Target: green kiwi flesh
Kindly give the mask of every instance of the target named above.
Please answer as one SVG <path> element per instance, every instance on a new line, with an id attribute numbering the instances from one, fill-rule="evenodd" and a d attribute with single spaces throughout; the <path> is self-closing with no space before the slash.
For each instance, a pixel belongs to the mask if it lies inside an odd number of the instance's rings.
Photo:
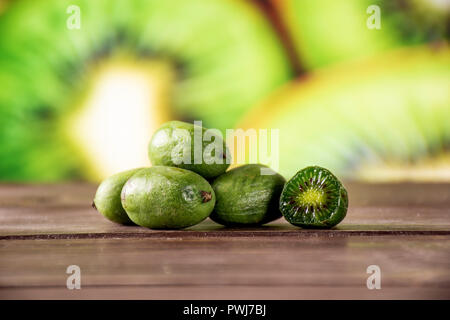
<path id="1" fill-rule="evenodd" d="M 280 200 L 280 210 L 288 222 L 294 225 L 305 228 L 329 228 L 335 226 L 343 220 L 346 214 L 348 206 L 348 197 L 347 192 L 340 181 L 328 170 L 324 168 L 316 166 L 310 166 L 301 170 L 291 179 L 286 183 L 282 192 Z"/>
<path id="2" fill-rule="evenodd" d="M 163 63 L 175 75 L 167 85 L 169 93 L 159 99 L 155 96 L 151 119 L 158 119 L 167 112 L 172 119 L 202 119 L 206 126 L 221 129 L 233 127 L 236 120 L 257 101 L 291 78 L 290 66 L 284 51 L 272 28 L 256 7 L 247 1 L 169 0 L 100 0 L 96 1 L 78 0 L 44 0 L 40 1 L 7 1 L 4 6 L 0 5 L 0 134 L 0 179 L 10 181 L 56 181 L 72 179 L 90 179 L 104 163 L 90 153 L 85 156 L 87 146 L 66 124 L 79 119 L 73 115 L 74 111 L 86 112 L 92 109 L 89 105 L 78 101 L 84 92 L 90 92 L 98 83 L 92 74 L 98 65 L 122 55 L 135 62 L 137 68 L 148 62 Z M 68 9 L 77 5 L 81 13 L 80 29 L 71 29 L 66 26 L 73 15 Z M 165 74 L 158 69 L 152 78 L 156 85 L 164 84 Z M 116 132 L 126 131 L 120 117 L 110 127 L 117 127 Z M 116 143 L 113 152 L 126 153 L 127 145 Z M 117 171 L 127 168 L 109 157 Z M 130 115 L 130 106 L 124 104 L 123 108 Z M 108 111 L 97 118 L 109 117 Z M 92 130 L 84 133 L 97 137 Z M 149 138 L 152 132 L 147 130 Z"/>

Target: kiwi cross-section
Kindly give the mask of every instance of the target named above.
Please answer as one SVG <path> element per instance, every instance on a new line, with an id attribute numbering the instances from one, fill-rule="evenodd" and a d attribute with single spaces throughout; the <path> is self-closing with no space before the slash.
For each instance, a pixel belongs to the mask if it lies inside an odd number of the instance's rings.
<path id="1" fill-rule="evenodd" d="M 316 166 L 310 166 L 301 170 L 285 184 L 280 199 L 280 210 L 288 222 L 294 225 L 305 228 L 329 228 L 334 226 L 341 222 L 346 215 L 348 206 L 348 196 L 347 192 L 340 181 L 328 170 L 324 168 Z"/>
<path id="2" fill-rule="evenodd" d="M 313 69 L 340 62 L 370 56 L 403 46 L 417 45 L 422 43 L 444 41 L 449 40 L 449 30 L 450 12 L 448 4 L 444 1 L 414 0 L 407 1 L 401 0 L 348 0 L 344 1 L 326 0 L 303 1 L 299 0 L 270 0 L 287 30 L 298 57 L 305 69 Z M 374 23 L 375 18 L 379 20 L 379 30 L 366 26 L 369 19 L 369 26 Z"/>
<path id="3" fill-rule="evenodd" d="M 118 171 L 147 164 L 145 146 L 154 130 L 161 124 L 170 119 L 202 120 L 206 126 L 220 129 L 231 128 L 239 117 L 257 101 L 290 78 L 290 67 L 283 48 L 270 25 L 256 6 L 246 1 L 224 0 L 95 0 L 44 0 L 40 1 L 21 0 L 6 2 L 0 9 L 0 82 L 0 180 L 16 180 L 53 181 L 77 177 L 98 180 Z M 73 11 L 74 5 L 80 9 L 80 28 L 68 27 L 77 11 Z"/>
<path id="4" fill-rule="evenodd" d="M 374 58 L 323 69 L 286 86 L 264 101 L 262 105 L 250 111 L 238 127 L 243 129 L 278 128 L 280 133 L 279 146 L 280 159 L 279 172 L 285 176 L 293 176 L 299 168 L 314 165 L 325 167 L 342 178 L 382 181 L 401 179 L 446 179 L 437 169 L 448 170 L 448 160 L 447 168 L 434 166 L 419 176 L 412 171 L 400 169 L 419 167 L 421 162 L 449 152 L 450 140 L 450 100 L 449 89 L 450 85 L 449 50 L 448 46 L 437 47 L 421 46 L 391 52 Z"/>

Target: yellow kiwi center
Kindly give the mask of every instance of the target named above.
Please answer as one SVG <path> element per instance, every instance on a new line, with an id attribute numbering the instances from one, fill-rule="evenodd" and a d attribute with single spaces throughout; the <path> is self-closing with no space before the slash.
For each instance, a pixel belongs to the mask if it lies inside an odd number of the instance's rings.
<path id="1" fill-rule="evenodd" d="M 81 96 L 69 121 L 65 122 L 65 131 L 79 154 L 84 158 L 88 174 L 87 178 L 94 181 L 99 181 L 115 173 L 137 167 L 148 166 L 147 146 L 152 134 L 161 124 L 170 119 L 170 106 L 167 100 L 169 90 L 174 77 L 171 66 L 157 61 L 140 61 L 126 56 L 118 55 L 100 63 L 86 76 L 90 78 L 88 89 Z"/>
<path id="2" fill-rule="evenodd" d="M 300 206 L 304 206 L 304 207 L 308 206 L 319 207 L 325 202 L 326 197 L 325 192 L 321 189 L 317 189 L 319 188 L 312 187 L 300 193 L 297 198 L 297 202 Z"/>

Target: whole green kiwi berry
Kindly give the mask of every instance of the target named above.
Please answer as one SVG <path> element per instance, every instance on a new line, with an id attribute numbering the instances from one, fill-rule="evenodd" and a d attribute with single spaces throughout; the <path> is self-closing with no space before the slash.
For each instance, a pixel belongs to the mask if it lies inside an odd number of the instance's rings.
<path id="1" fill-rule="evenodd" d="M 196 125 L 179 121 L 171 121 L 162 125 L 153 135 L 148 147 L 148 153 L 150 160 L 153 165 L 160 165 L 177 167 L 193 171 L 208 179 L 218 176 L 226 171 L 231 162 L 228 150 L 225 143 L 222 138 L 218 133 Z"/>
<path id="2" fill-rule="evenodd" d="M 201 176 L 191 171 L 174 167 L 158 166 L 154 166 L 139 171 L 128 180 L 122 189 L 121 198 L 122 205 L 133 222 L 144 227 L 156 229 L 176 229 L 185 228 L 196 224 L 208 217 L 214 208 L 215 200 L 215 195 L 213 190 L 209 183 Z"/>
<path id="3" fill-rule="evenodd" d="M 258 164 L 248 164 L 233 169 L 216 178 L 212 184 L 216 197 L 216 205 L 213 212 L 210 217 L 214 221 L 226 226 L 235 226 L 258 225 L 265 224 L 281 217 L 281 213 L 279 209 L 279 198 L 285 182 L 283 177 L 266 166 Z"/>
<path id="4" fill-rule="evenodd" d="M 134 169 L 118 173 L 111 176 L 104 180 L 99 186 L 96 192 L 92 206 L 108 219 L 114 222 L 122 224 L 134 224 L 129 218 L 122 206 L 120 197 L 123 186 L 130 177 L 143 168 Z"/>

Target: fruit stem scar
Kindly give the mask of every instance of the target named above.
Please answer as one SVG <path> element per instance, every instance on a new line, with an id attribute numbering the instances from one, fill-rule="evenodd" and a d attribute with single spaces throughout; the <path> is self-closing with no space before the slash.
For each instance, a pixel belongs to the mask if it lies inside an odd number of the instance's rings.
<path id="1" fill-rule="evenodd" d="M 202 198 L 202 202 L 205 203 L 211 200 L 212 198 L 212 196 L 210 192 L 204 191 L 200 191 Z"/>

